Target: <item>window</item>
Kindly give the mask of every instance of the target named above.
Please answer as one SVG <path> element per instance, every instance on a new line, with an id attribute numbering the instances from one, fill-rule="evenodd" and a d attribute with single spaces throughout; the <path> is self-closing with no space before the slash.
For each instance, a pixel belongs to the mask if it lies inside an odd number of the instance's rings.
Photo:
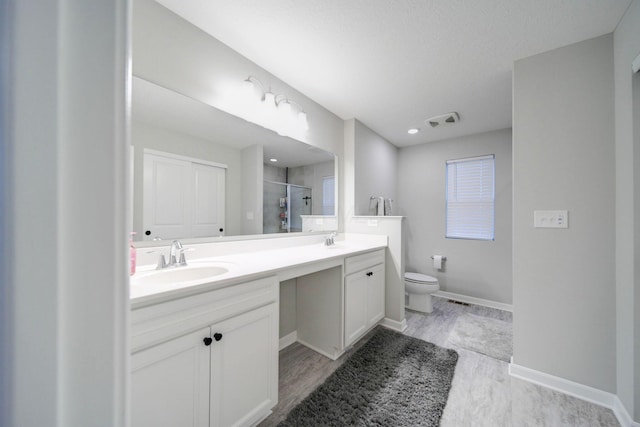
<path id="1" fill-rule="evenodd" d="M 495 155 L 451 160 L 446 162 L 446 238 L 486 240 L 494 240 L 495 182 Z"/>
<path id="2" fill-rule="evenodd" d="M 335 180 L 333 176 L 327 176 L 322 178 L 322 193 L 323 197 L 322 202 L 322 215 L 335 215 Z"/>

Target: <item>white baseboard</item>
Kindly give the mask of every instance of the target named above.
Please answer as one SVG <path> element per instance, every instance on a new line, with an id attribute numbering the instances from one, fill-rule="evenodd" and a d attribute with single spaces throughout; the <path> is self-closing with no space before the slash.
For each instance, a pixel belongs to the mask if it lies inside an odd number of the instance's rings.
<path id="1" fill-rule="evenodd" d="M 296 342 L 297 340 L 297 331 L 294 331 L 290 333 L 279 339 L 279 351 L 283 349 Z"/>
<path id="2" fill-rule="evenodd" d="M 477 305 L 488 307 L 510 312 L 513 312 L 513 306 L 510 304 L 502 303 L 484 299 L 473 297 L 463 295 L 445 291 L 438 291 L 432 294 L 434 296 L 453 300 L 467 303 Z"/>
<path id="3" fill-rule="evenodd" d="M 402 321 L 398 322 L 398 321 L 387 318 L 385 318 L 380 321 L 380 325 L 381 325 L 387 328 L 398 331 L 398 332 L 402 332 L 406 330 L 408 325 L 407 324 L 406 318 L 402 319 Z"/>
<path id="4" fill-rule="evenodd" d="M 640 427 L 640 423 L 635 423 L 617 395 L 559 377 L 511 363 L 509 365 L 509 374 L 514 377 L 590 402 L 610 409 L 612 410 L 622 427 Z"/>

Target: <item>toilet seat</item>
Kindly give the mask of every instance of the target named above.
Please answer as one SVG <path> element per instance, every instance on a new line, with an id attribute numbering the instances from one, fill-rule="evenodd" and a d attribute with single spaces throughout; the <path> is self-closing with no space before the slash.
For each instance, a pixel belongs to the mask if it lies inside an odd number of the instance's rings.
<path id="1" fill-rule="evenodd" d="M 409 272 L 405 272 L 405 281 L 413 283 L 424 284 L 438 284 L 438 279 L 432 276 L 427 275 L 419 273 Z"/>

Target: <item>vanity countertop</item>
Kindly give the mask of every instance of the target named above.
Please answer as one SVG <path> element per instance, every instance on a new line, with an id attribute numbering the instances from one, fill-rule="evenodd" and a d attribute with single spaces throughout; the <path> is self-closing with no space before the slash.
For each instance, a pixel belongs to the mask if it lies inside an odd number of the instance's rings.
<path id="1" fill-rule="evenodd" d="M 195 267 L 209 265 L 223 267 L 229 271 L 212 277 L 186 281 L 172 281 L 168 283 L 156 283 L 148 280 L 144 283 L 140 283 L 149 275 L 158 274 L 154 265 L 138 266 L 138 272 L 130 279 L 130 302 L 133 309 L 211 290 L 274 274 L 286 276 L 286 271 L 316 264 L 322 265 L 317 271 L 330 267 L 331 262 L 337 266 L 346 257 L 387 247 L 387 236 L 368 236 L 371 238 L 359 239 L 337 240 L 334 246 L 326 246 L 322 243 L 311 244 L 209 257 L 189 259 L 189 266 Z"/>

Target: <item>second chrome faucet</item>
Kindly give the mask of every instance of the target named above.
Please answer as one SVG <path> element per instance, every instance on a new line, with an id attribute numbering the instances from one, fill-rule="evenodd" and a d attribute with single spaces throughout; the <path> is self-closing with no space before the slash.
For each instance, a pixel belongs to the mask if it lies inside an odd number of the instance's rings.
<path id="1" fill-rule="evenodd" d="M 181 266 L 187 266 L 187 263 L 185 255 L 185 249 L 179 240 L 174 240 L 170 248 L 169 263 L 166 262 L 163 254 L 160 255 L 156 269 L 160 270 L 160 269 L 180 267 Z"/>

